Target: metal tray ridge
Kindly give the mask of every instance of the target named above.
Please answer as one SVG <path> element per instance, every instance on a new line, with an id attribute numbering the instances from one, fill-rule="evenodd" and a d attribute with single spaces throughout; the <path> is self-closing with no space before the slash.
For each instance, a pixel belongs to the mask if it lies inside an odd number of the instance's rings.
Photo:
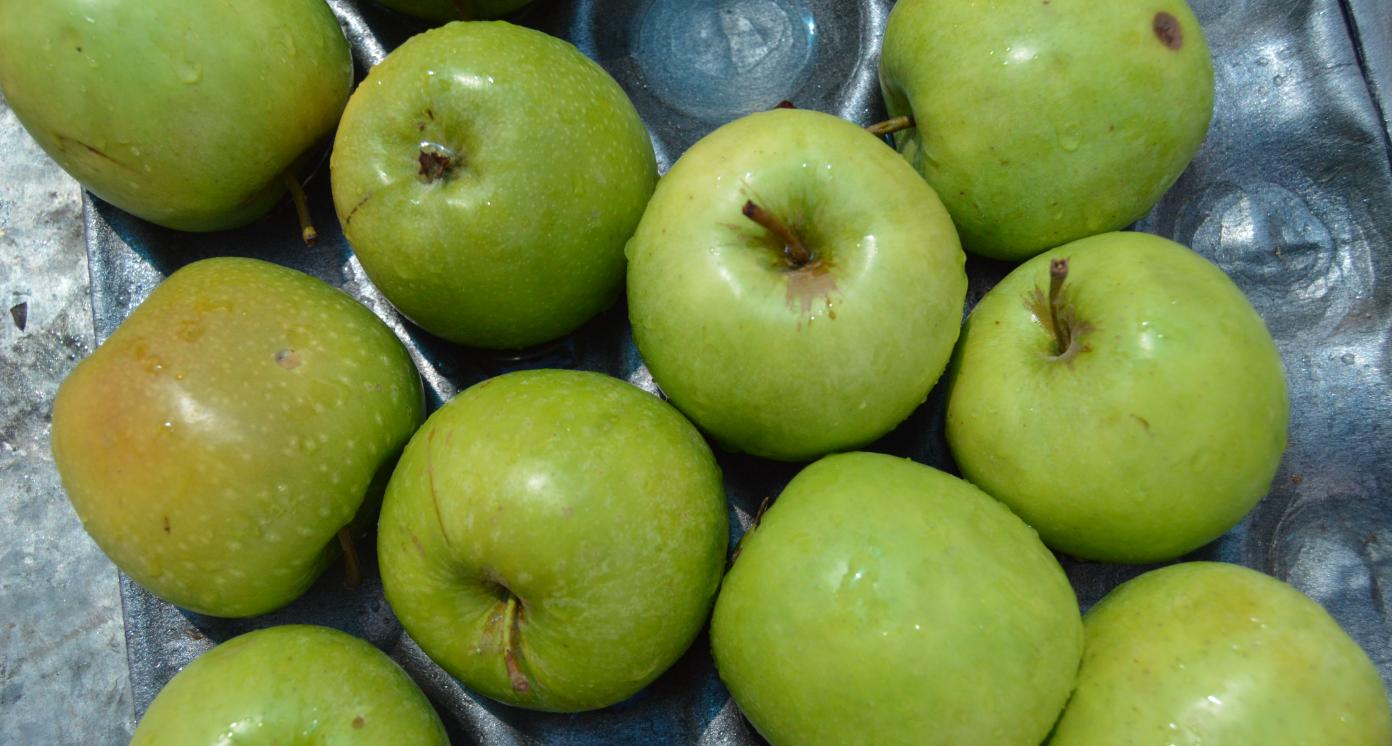
<path id="1" fill-rule="evenodd" d="M 1211 44 L 1216 70 L 1216 115 L 1203 149 L 1175 187 L 1136 228 L 1188 244 L 1223 268 L 1247 293 L 1276 338 L 1287 369 L 1292 409 L 1289 447 L 1270 493 L 1240 526 L 1189 557 L 1241 563 L 1289 581 L 1325 606 L 1373 658 L 1387 683 L 1392 681 L 1392 429 L 1392 156 L 1385 108 L 1392 79 L 1392 20 L 1381 0 L 1190 0 Z M 610 71 L 630 95 L 651 130 L 662 172 L 696 139 L 728 120 L 788 100 L 865 124 L 883 116 L 876 77 L 879 42 L 892 0 L 539 0 L 512 20 L 568 39 Z M 209 619 L 177 610 L 121 576 L 128 654 L 137 717 L 181 666 L 219 642 L 255 628 L 287 623 L 320 623 L 359 635 L 386 651 L 417 680 L 440 712 L 456 744 L 761 744 L 715 675 L 704 634 L 674 667 L 636 697 L 608 709 L 574 715 L 535 713 L 504 706 L 469 692 L 428 658 L 403 631 L 385 602 L 371 549 L 363 558 L 366 580 L 356 592 L 343 589 L 341 570 L 331 569 L 304 598 L 275 613 L 247 620 Z M 295 215 L 287 204 L 245 229 L 204 236 L 156 228 L 85 194 L 85 220 L 96 336 L 103 341 L 164 276 L 186 263 L 216 255 L 256 256 L 309 272 L 343 289 L 380 315 L 409 347 L 423 377 L 432 409 L 475 381 L 518 368 L 563 367 L 602 371 L 656 391 L 631 340 L 622 302 L 559 343 L 520 356 L 465 349 L 440 341 L 404 322 L 368 281 L 338 228 L 325 169 L 309 184 L 310 204 L 321 238 L 312 250 L 298 243 Z M 360 75 L 422 26 L 361 0 L 329 0 L 352 44 Z M 777 494 L 799 467 L 718 452 L 731 505 L 732 549 L 763 497 Z M 942 387 L 901 426 L 871 447 L 955 472 L 943 435 Z M 1062 560 L 1084 609 L 1117 584 L 1150 568 Z M 969 306 L 1009 270 L 1009 265 L 971 258 Z"/>

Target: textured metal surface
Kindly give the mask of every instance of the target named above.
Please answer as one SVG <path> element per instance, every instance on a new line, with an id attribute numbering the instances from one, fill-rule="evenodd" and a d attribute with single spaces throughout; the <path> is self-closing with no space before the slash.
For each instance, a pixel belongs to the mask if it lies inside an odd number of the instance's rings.
<path id="1" fill-rule="evenodd" d="M 116 570 L 84 532 L 62 493 L 48 448 L 50 407 L 58 382 L 93 345 L 79 187 L 41 152 L 0 97 L 0 744 L 85 743 L 123 743 L 133 725 Z"/>
<path id="2" fill-rule="evenodd" d="M 1188 243 L 1220 264 L 1245 289 L 1270 326 L 1286 363 L 1292 394 L 1291 445 L 1271 494 L 1240 527 L 1194 556 L 1240 562 L 1289 580 L 1327 606 L 1392 680 L 1392 610 L 1385 595 L 1392 582 L 1392 468 L 1388 416 L 1392 409 L 1392 290 L 1387 277 L 1392 259 L 1392 158 L 1387 135 L 1389 17 L 1384 0 L 1204 0 L 1193 3 L 1214 51 L 1218 88 L 1214 129 L 1191 169 L 1139 228 Z M 784 97 L 864 123 L 879 115 L 873 65 L 888 0 L 611 0 L 542 0 L 518 19 L 570 39 L 616 74 L 651 127 L 663 169 L 695 139 L 740 111 L 766 108 Z M 123 580 L 133 702 L 140 712 L 174 671 L 211 645 L 247 629 L 290 621 L 321 622 L 359 634 L 388 651 L 424 685 L 460 743 L 757 743 L 716 680 L 704 641 L 634 700 L 600 712 L 572 716 L 536 715 L 475 698 L 423 656 L 395 622 L 374 578 L 351 594 L 332 571 L 303 600 L 276 614 L 243 622 L 188 617 Z M 602 370 L 652 388 L 627 333 L 623 307 L 613 309 L 566 340 L 518 358 L 464 350 L 430 338 L 400 320 L 366 280 L 340 235 L 322 174 L 309 185 L 322 243 L 312 251 L 301 248 L 288 206 L 245 230 L 198 237 L 154 228 L 88 197 L 86 222 L 97 338 L 104 338 L 165 274 L 190 260 L 220 254 L 259 256 L 308 271 L 347 289 L 385 318 L 412 349 L 436 403 L 481 378 L 518 367 L 563 366 Z M 333 0 L 363 66 L 375 61 L 419 26 L 362 3 Z M 796 469 L 722 454 L 735 524 L 742 528 L 760 499 L 779 490 Z M 874 448 L 951 468 L 941 430 L 941 391 Z M 1144 568 L 1064 562 L 1085 606 Z M 1005 272 L 1006 265 L 972 261 L 972 301 Z M 6 398 L 6 418 L 32 422 L 36 416 Z M 48 470 L 37 499 L 60 501 Z M 684 85 L 706 100 L 700 110 L 681 99 Z M 4 527 L 20 537 L 32 528 Z"/>

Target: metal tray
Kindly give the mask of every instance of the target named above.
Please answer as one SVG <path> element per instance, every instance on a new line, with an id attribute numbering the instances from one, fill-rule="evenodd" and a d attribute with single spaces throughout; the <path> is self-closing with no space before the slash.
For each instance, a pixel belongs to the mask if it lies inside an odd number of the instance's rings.
<path id="1" fill-rule="evenodd" d="M 1291 443 L 1270 494 L 1240 526 L 1190 557 L 1242 563 L 1289 581 L 1326 606 L 1371 655 L 1388 683 L 1392 678 L 1392 462 L 1383 457 L 1392 449 L 1392 285 L 1392 151 L 1379 98 L 1392 82 L 1392 20 L 1381 0 L 1191 0 L 1213 49 L 1217 74 L 1216 115 L 1205 147 L 1174 189 L 1136 228 L 1189 244 L 1224 268 L 1248 294 L 1274 334 L 1287 368 L 1292 400 Z M 864 124 L 882 116 L 876 77 L 879 41 L 892 0 L 540 0 L 513 20 L 568 39 L 607 68 L 626 89 L 651 129 L 662 171 L 695 140 L 725 121 L 787 99 Z M 629 702 L 579 715 L 538 714 L 503 706 L 471 693 L 427 658 L 401 628 L 386 605 L 370 552 L 366 583 L 355 592 L 344 590 L 340 570 L 330 570 L 307 595 L 282 611 L 248 620 L 213 619 L 182 612 L 121 577 L 128 652 L 137 717 L 178 669 L 218 642 L 255 628 L 293 622 L 331 625 L 363 637 L 389 653 L 418 681 L 438 708 L 456 743 L 515 744 L 761 743 L 716 677 L 704 634 L 675 667 Z M 432 408 L 475 381 L 518 368 L 567 367 L 602 371 L 656 391 L 630 338 L 622 302 L 574 334 L 542 349 L 511 355 L 462 349 L 425 334 L 403 321 L 367 280 L 338 228 L 323 172 L 308 187 L 321 242 L 312 250 L 298 244 L 294 213 L 286 205 L 248 229 L 202 236 L 153 227 L 87 195 L 85 214 L 96 335 L 103 341 L 164 276 L 188 262 L 214 255 L 256 256 L 307 271 L 346 290 L 380 315 L 409 347 L 425 381 Z M 360 73 L 422 27 L 361 0 L 330 0 L 353 46 Z M 777 494 L 798 467 L 721 453 L 736 540 L 762 497 Z M 903 425 L 871 447 L 954 471 L 944 439 L 940 388 Z M 1084 607 L 1147 567 L 1084 563 L 1061 558 Z M 969 306 L 1010 268 L 1007 264 L 969 260 Z"/>

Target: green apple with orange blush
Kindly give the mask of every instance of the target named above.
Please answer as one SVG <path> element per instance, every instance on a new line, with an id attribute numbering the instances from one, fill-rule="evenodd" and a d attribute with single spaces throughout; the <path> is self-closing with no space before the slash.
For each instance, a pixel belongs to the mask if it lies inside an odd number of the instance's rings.
<path id="1" fill-rule="evenodd" d="M 396 456 L 423 417 L 423 386 L 407 352 L 388 327 L 354 299 L 316 278 L 259 260 L 215 257 L 188 265 L 167 278 L 90 357 L 79 364 L 61 385 L 54 402 L 52 449 L 63 485 L 84 528 L 120 569 L 154 594 L 183 608 L 211 616 L 244 617 L 265 613 L 291 602 L 310 586 L 358 530 L 371 522 L 378 496 Z"/>

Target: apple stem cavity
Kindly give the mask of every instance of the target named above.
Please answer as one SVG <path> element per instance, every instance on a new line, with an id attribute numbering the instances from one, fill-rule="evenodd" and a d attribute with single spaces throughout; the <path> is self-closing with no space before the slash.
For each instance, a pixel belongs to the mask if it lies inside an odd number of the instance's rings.
<path id="1" fill-rule="evenodd" d="M 745 202 L 741 214 L 770 231 L 784 243 L 784 258 L 791 269 L 799 269 L 810 263 L 813 258 L 812 254 L 792 230 L 774 214 L 750 200 Z"/>
<path id="2" fill-rule="evenodd" d="M 293 171 L 286 171 L 282 175 L 298 217 L 302 232 L 302 238 L 306 246 L 314 246 L 317 240 L 317 231 L 314 225 L 308 208 L 306 194 L 297 177 Z"/>
<path id="3" fill-rule="evenodd" d="M 343 553 L 345 572 L 344 584 L 350 589 L 356 589 L 362 582 L 361 568 L 354 543 L 349 528 L 345 526 L 339 530 L 337 536 Z"/>
<path id="4" fill-rule="evenodd" d="M 872 134 L 881 137 L 914 127 L 915 123 L 911 116 L 897 116 L 884 121 L 878 122 L 870 125 L 865 129 Z"/>

